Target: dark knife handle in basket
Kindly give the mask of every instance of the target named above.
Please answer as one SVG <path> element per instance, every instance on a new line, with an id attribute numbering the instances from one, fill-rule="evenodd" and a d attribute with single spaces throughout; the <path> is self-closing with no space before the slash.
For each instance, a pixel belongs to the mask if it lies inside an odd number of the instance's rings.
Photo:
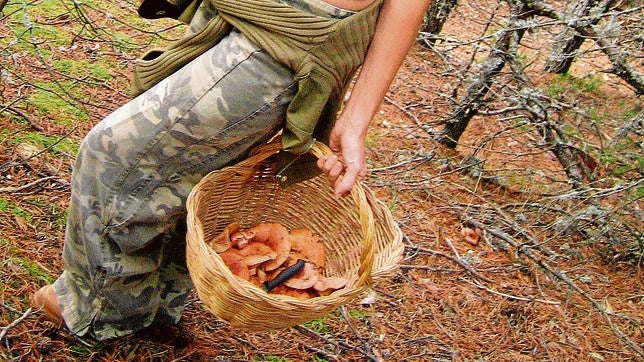
<path id="1" fill-rule="evenodd" d="M 263 283 L 263 288 L 266 292 L 270 292 L 274 288 L 279 285 L 283 283 L 301 271 L 305 264 L 305 260 L 299 259 L 295 264 L 287 268 L 279 273 L 276 277 L 271 280 L 267 281 Z"/>

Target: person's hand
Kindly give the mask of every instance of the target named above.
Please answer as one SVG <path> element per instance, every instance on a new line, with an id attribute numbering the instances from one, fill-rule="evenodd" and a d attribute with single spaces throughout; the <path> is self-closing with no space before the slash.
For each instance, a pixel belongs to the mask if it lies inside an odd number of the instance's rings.
<path id="1" fill-rule="evenodd" d="M 404 1 L 400 0 L 385 0 L 378 19 L 375 33 L 348 100 L 330 135 L 329 145 L 335 155 L 320 158 L 317 163 L 319 168 L 326 173 L 337 197 L 347 195 L 356 181 L 366 176 L 367 170 L 365 158 L 365 140 L 369 123 L 377 111 L 395 75 L 415 40 L 431 0 Z"/>
<path id="2" fill-rule="evenodd" d="M 331 133 L 329 141 L 329 146 L 333 152 L 333 155 L 322 157 L 318 160 L 317 165 L 327 176 L 331 185 L 334 189 L 335 196 L 339 197 L 347 195 L 351 190 L 355 182 L 363 179 L 367 173 L 367 169 L 365 153 L 364 137 L 351 131 L 345 131 L 336 126 Z"/>

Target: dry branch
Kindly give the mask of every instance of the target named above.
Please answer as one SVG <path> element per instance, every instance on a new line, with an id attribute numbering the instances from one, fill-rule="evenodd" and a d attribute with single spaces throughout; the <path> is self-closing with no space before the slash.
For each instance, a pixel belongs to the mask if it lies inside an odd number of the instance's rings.
<path id="1" fill-rule="evenodd" d="M 587 22 L 579 20 L 564 22 L 570 27 L 583 36 L 596 42 L 600 48 L 609 58 L 613 66 L 612 73 L 618 76 L 633 87 L 637 94 L 644 94 L 644 79 L 635 68 L 628 64 L 626 55 L 619 47 L 604 36 L 596 31 L 592 25 Z M 539 15 L 563 22 L 566 20 L 565 16 L 549 5 L 537 0 L 522 0 L 530 10 L 534 11 Z M 643 5 L 638 7 L 640 10 L 644 9 Z"/>
<path id="2" fill-rule="evenodd" d="M 8 331 L 12 328 L 20 324 L 26 318 L 31 314 L 32 309 L 28 308 L 20 317 L 15 320 L 5 327 L 0 327 L 1 330 L 0 335 L 0 341 L 2 341 L 5 337 Z"/>
<path id="3" fill-rule="evenodd" d="M 375 354 L 371 352 L 374 350 L 369 344 L 360 334 L 353 324 L 346 310 L 346 306 L 341 306 L 339 309 L 342 316 L 351 330 L 359 341 L 360 341 L 363 347 L 364 354 L 369 356 L 378 362 L 382 362 L 380 358 L 377 358 Z"/>
<path id="4" fill-rule="evenodd" d="M 510 24 L 502 32 L 495 44 L 490 51 L 488 57 L 483 63 L 478 74 L 469 80 L 466 93 L 459 101 L 457 109 L 451 114 L 448 122 L 438 138 L 439 142 L 450 148 L 455 148 L 472 118 L 478 114 L 479 110 L 485 102 L 485 98 L 498 75 L 508 62 L 512 62 L 514 58 L 510 50 L 513 43 L 519 43 L 525 32 L 525 28 L 518 24 L 524 21 L 532 15 L 522 3 L 512 4 Z"/>
<path id="5" fill-rule="evenodd" d="M 15 187 L 8 187 L 0 188 L 0 193 L 10 193 L 19 192 L 30 188 L 43 182 L 56 179 L 59 177 L 53 176 L 49 176 L 47 177 L 41 178 L 24 185 Z"/>
<path id="6" fill-rule="evenodd" d="M 329 344 L 331 344 L 337 347 L 348 349 L 356 351 L 360 353 L 364 356 L 370 361 L 375 362 L 380 362 L 372 355 L 363 350 L 345 342 L 341 341 L 335 342 L 329 339 L 313 330 L 302 325 L 297 325 L 293 327 L 300 332 L 308 334 L 313 336 Z"/>
<path id="7" fill-rule="evenodd" d="M 569 27 L 565 27 L 563 31 L 558 35 L 551 52 L 547 59 L 544 67 L 545 71 L 556 73 L 563 74 L 568 72 L 575 58 L 575 53 L 581 46 L 585 40 L 573 29 Z M 609 0 L 599 4 L 599 0 L 579 0 L 573 4 L 572 15 L 573 18 L 581 18 L 587 16 L 591 13 L 596 13 L 599 11 L 602 15 L 615 1 Z M 599 22 L 600 18 L 596 16 L 587 24 L 594 25 Z"/>

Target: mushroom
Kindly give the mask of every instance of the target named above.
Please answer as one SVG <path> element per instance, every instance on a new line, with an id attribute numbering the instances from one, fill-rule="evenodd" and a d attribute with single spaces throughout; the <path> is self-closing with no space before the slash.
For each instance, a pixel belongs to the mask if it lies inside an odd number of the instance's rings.
<path id="1" fill-rule="evenodd" d="M 480 236 L 476 231 L 466 227 L 462 229 L 461 230 L 461 235 L 466 242 L 474 246 L 478 245 L 479 243 Z"/>
<path id="2" fill-rule="evenodd" d="M 267 261 L 274 259 L 274 257 L 270 255 L 247 255 L 249 256 L 245 256 L 243 260 L 245 264 L 246 264 L 248 268 L 255 268 L 259 265 Z M 252 274 L 256 274 L 256 271 L 252 273 Z"/>
<path id="3" fill-rule="evenodd" d="M 269 271 L 276 269 L 285 262 L 289 255 L 291 249 L 291 245 L 288 231 L 285 227 L 278 223 L 261 223 L 247 230 L 253 234 L 250 242 L 257 242 L 264 243 L 276 252 L 276 257 L 272 260 L 267 261 L 263 264 L 264 270 Z"/>
<path id="4" fill-rule="evenodd" d="M 283 284 L 291 288 L 304 290 L 312 287 L 316 284 L 318 280 L 320 275 L 318 271 L 316 266 L 312 263 L 306 262 L 302 270 L 291 278 L 285 281 Z"/>
<path id="5" fill-rule="evenodd" d="M 246 231 L 238 231 L 234 233 L 230 235 L 230 237 L 232 245 L 241 248 L 245 247 L 251 240 L 254 236 L 252 232 Z"/>
<path id="6" fill-rule="evenodd" d="M 229 249 L 232 245 L 231 239 L 231 235 L 238 231 L 240 226 L 238 222 L 233 222 L 225 227 L 223 231 L 212 239 L 211 238 L 210 245 L 218 254 L 224 252 Z"/>
<path id="7" fill-rule="evenodd" d="M 247 256 L 245 257 L 252 256 L 268 256 L 269 260 L 274 258 L 278 255 L 272 248 L 265 244 L 257 242 L 252 242 L 240 248 L 239 251 L 240 255 Z"/>
<path id="8" fill-rule="evenodd" d="M 317 282 L 313 287 L 316 290 L 321 292 L 337 290 L 343 288 L 347 283 L 347 279 L 338 277 L 327 277 L 320 275 Z"/>
<path id="9" fill-rule="evenodd" d="M 233 274 L 243 279 L 248 280 L 250 279 L 250 274 L 247 263 L 244 256 L 240 254 L 238 249 L 230 248 L 219 255 L 230 270 Z"/>
<path id="10" fill-rule="evenodd" d="M 273 289 L 272 293 L 284 295 L 292 297 L 300 300 L 304 300 L 309 299 L 313 296 L 307 290 L 297 289 L 291 288 L 285 285 L 279 285 Z"/>
<path id="11" fill-rule="evenodd" d="M 326 255 L 324 243 L 320 240 L 318 235 L 306 228 L 293 229 L 289 234 L 292 250 L 301 254 L 306 259 L 313 263 L 320 268 L 324 268 Z"/>

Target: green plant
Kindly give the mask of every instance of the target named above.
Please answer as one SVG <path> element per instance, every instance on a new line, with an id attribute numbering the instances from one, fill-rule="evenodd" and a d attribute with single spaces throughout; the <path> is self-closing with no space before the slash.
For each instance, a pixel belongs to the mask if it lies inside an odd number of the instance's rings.
<path id="1" fill-rule="evenodd" d="M 371 315 L 368 311 L 360 309 L 349 309 L 348 312 L 347 310 L 348 314 L 351 318 L 360 319 L 368 319 Z"/>
<path id="2" fill-rule="evenodd" d="M 9 201 L 3 198 L 0 198 L 0 211 L 6 211 L 9 205 Z"/>
<path id="3" fill-rule="evenodd" d="M 272 362 L 286 362 L 288 361 L 284 358 L 279 356 L 269 355 L 267 356 L 265 356 L 263 360 L 265 361 Z"/>
<path id="4" fill-rule="evenodd" d="M 57 120 L 57 123 L 67 125 L 71 124 L 77 121 L 87 120 L 89 117 L 87 113 L 73 104 L 67 99 L 64 98 L 57 92 L 51 89 L 61 90 L 61 94 L 68 94 L 73 95 L 78 92 L 82 92 L 82 89 L 78 88 L 74 82 L 70 82 L 44 83 L 38 84 L 36 89 L 29 97 L 29 101 L 36 107 L 38 115 L 45 115 L 52 119 Z"/>
<path id="5" fill-rule="evenodd" d="M 22 255 L 21 250 L 13 245 L 9 239 L 0 238 L 0 245 L 7 250 L 6 251 L 5 260 L 9 260 L 13 266 L 19 268 L 14 272 L 21 272 L 25 274 L 30 278 L 50 283 L 54 282 L 54 278 L 45 271 L 41 269 L 37 263 Z M 24 283 L 24 279 L 18 278 L 12 278 L 12 282 L 17 283 Z M 17 288 L 21 286 L 14 286 Z"/>
<path id="6" fill-rule="evenodd" d="M 38 132 L 30 132 L 23 132 L 15 135 L 8 140 L 8 145 L 13 145 L 23 143 L 27 143 L 41 147 L 46 149 L 55 156 L 66 153 L 67 154 L 75 155 L 79 149 L 79 144 L 65 137 L 55 136 L 48 136 Z"/>
<path id="7" fill-rule="evenodd" d="M 329 331 L 329 327 L 327 319 L 327 317 L 323 317 L 321 318 L 309 321 L 303 323 L 304 326 L 310 329 L 319 333 L 326 333 Z"/>

